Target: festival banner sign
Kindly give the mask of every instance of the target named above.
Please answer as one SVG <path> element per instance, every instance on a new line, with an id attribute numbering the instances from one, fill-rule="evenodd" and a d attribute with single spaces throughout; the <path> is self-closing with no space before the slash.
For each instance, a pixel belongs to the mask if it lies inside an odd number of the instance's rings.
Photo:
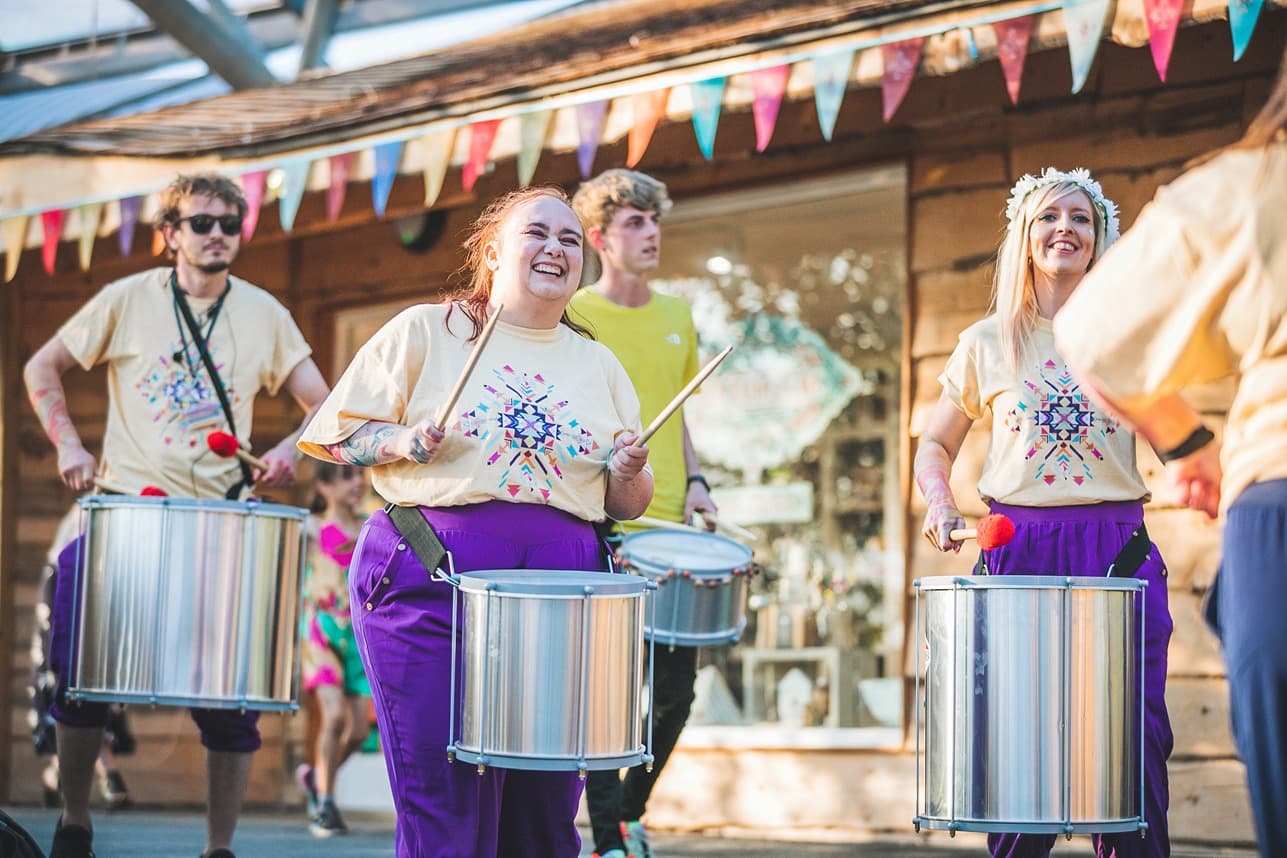
<path id="1" fill-rule="evenodd" d="M 788 64 L 754 70 L 750 75 L 753 95 L 752 110 L 756 134 L 756 152 L 763 152 L 770 142 L 776 123 L 781 103 L 785 94 L 790 71 Z"/>
<path id="2" fill-rule="evenodd" d="M 372 189 L 374 210 L 378 217 L 383 217 L 400 162 L 404 142 L 399 140 L 384 143 L 374 147 L 374 172 L 372 180 Z"/>
<path id="3" fill-rule="evenodd" d="M 916 37 L 909 39 L 882 45 L 883 72 L 882 77 L 883 120 L 888 123 L 906 95 L 919 64 L 924 38 Z"/>
<path id="4" fill-rule="evenodd" d="M 626 163 L 628 167 L 634 168 L 643 157 L 657 125 L 665 113 L 670 90 L 664 89 L 655 91 L 635 94 L 629 98 L 632 111 L 632 124 L 628 137 L 628 151 Z"/>
<path id="5" fill-rule="evenodd" d="M 543 149 L 554 114 L 553 110 L 548 109 L 522 114 L 520 118 L 520 148 L 517 158 L 517 169 L 520 186 L 526 187 L 531 183 Z"/>
<path id="6" fill-rule="evenodd" d="M 692 121 L 699 148 L 707 160 L 713 160 L 713 150 L 726 82 L 726 78 L 719 77 L 690 84 L 693 107 L 692 112 Z"/>
<path id="7" fill-rule="evenodd" d="M 855 52 L 851 50 L 816 55 L 810 59 L 813 71 L 815 105 L 821 133 L 826 141 L 831 140 L 840 107 L 847 89 Z"/>
<path id="8" fill-rule="evenodd" d="M 1036 15 L 1028 15 L 994 23 L 993 27 L 997 42 L 998 58 L 1004 74 L 1007 89 L 1012 104 L 1017 105 L 1020 91 L 1022 75 L 1031 35 L 1036 19 Z"/>

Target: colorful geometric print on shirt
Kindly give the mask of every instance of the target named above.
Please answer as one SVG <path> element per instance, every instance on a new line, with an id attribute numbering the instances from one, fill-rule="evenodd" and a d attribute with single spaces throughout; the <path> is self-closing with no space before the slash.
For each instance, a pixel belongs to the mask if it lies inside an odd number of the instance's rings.
<path id="1" fill-rule="evenodd" d="M 1019 401 L 1005 416 L 1004 425 L 1012 432 L 1022 432 L 1031 438 L 1025 458 L 1037 464 L 1033 477 L 1049 486 L 1060 480 L 1069 480 L 1080 486 L 1084 481 L 1095 479 L 1096 466 L 1104 461 L 1104 451 L 1109 437 L 1117 432 L 1118 423 L 1095 408 L 1073 377 L 1066 364 L 1048 359 L 1034 368 L 1036 378 L 1023 378 Z"/>
<path id="2" fill-rule="evenodd" d="M 205 450 L 207 436 L 214 431 L 227 431 L 226 421 L 216 393 L 201 364 L 201 358 L 194 345 L 187 344 L 189 361 L 175 360 L 175 356 L 182 355 L 185 344 L 174 340 L 169 351 L 157 357 L 157 366 L 139 381 L 137 388 L 152 410 L 154 420 L 160 430 L 161 441 L 167 445 L 180 444 Z M 216 349 L 211 348 L 211 356 L 222 378 L 228 371 L 225 362 L 221 361 Z M 235 393 L 225 379 L 225 389 L 231 403 L 238 402 Z"/>

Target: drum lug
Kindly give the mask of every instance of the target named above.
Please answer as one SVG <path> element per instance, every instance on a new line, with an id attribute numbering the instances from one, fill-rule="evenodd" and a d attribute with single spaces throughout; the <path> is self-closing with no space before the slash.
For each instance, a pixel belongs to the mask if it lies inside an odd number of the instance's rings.
<path id="1" fill-rule="evenodd" d="M 486 764 L 480 761 L 477 766 L 477 772 L 480 777 L 485 773 L 486 768 Z"/>

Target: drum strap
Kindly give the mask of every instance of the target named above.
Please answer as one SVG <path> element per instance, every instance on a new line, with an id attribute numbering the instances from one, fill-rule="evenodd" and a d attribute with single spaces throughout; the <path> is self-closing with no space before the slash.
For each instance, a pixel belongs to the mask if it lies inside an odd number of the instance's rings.
<path id="1" fill-rule="evenodd" d="M 1130 538 L 1120 551 L 1108 569 L 1107 577 L 1116 577 L 1121 578 L 1134 577 L 1147 559 L 1151 549 L 1151 540 L 1145 527 L 1142 523 L 1132 534 Z"/>
<path id="2" fill-rule="evenodd" d="M 384 508 L 395 528 L 423 566 L 431 575 L 440 568 L 447 554 L 445 547 L 421 512 L 419 507 L 400 506 L 390 503 Z"/>

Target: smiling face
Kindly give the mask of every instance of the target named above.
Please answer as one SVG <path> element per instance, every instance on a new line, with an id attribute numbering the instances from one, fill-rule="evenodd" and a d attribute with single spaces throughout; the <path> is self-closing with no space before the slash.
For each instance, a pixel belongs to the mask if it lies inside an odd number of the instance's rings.
<path id="1" fill-rule="evenodd" d="M 497 238 L 487 243 L 483 253 L 484 261 L 493 274 L 491 296 L 494 303 L 503 303 L 511 310 L 536 314 L 542 321 L 552 317 L 551 327 L 557 323 L 567 303 L 578 288 L 583 265 L 583 236 L 580 223 L 567 204 L 553 197 L 542 196 L 520 204 L 507 214 L 498 231 Z"/>
<path id="2" fill-rule="evenodd" d="M 655 211 L 645 211 L 628 206 L 616 210 L 609 224 L 602 230 L 591 229 L 590 236 L 596 249 L 602 256 L 606 265 L 620 271 L 632 274 L 642 274 L 655 270 L 659 264 L 660 242 L 660 214 Z"/>
<path id="3" fill-rule="evenodd" d="M 234 230 L 234 234 L 225 234 L 217 221 L 207 234 L 198 234 L 192 228 L 189 219 L 194 215 L 208 215 L 214 217 L 229 215 L 236 216 L 240 214 L 238 207 L 214 196 L 194 194 L 183 198 L 178 205 L 180 222 L 176 224 L 166 224 L 163 228 L 163 234 L 169 248 L 174 252 L 177 264 L 195 269 L 206 274 L 213 274 L 228 269 L 237 254 L 241 238 L 239 231 Z"/>
<path id="4" fill-rule="evenodd" d="M 1051 280 L 1082 274 L 1088 269 L 1094 257 L 1096 229 L 1092 204 L 1086 193 L 1080 190 L 1074 190 L 1046 203 L 1034 216 L 1029 229 L 1029 251 L 1034 275 L 1044 275 Z"/>

